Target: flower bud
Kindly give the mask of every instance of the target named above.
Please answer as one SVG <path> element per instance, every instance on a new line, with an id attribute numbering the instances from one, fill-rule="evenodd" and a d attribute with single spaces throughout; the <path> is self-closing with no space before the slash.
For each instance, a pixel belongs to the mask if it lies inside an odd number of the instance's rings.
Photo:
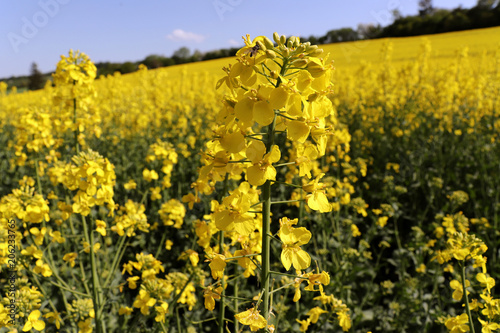
<path id="1" fill-rule="evenodd" d="M 278 44 L 285 45 L 286 41 L 286 37 L 285 35 L 281 35 L 280 38 L 280 43 Z"/>
<path id="2" fill-rule="evenodd" d="M 291 36 L 288 40 L 287 42 L 287 46 L 288 48 L 292 48 L 295 42 L 295 36 Z"/>
<path id="3" fill-rule="evenodd" d="M 300 53 L 304 52 L 306 50 L 306 46 L 302 44 L 297 47 L 297 51 Z"/>
<path id="4" fill-rule="evenodd" d="M 271 78 L 276 79 L 278 79 L 279 75 L 277 71 L 273 70 L 270 72 L 270 74 Z"/>
<path id="5" fill-rule="evenodd" d="M 273 33 L 273 38 L 275 42 L 279 45 L 280 43 L 280 37 L 278 33 L 276 32 Z"/>
<path id="6" fill-rule="evenodd" d="M 309 61 L 308 59 L 299 59 L 292 61 L 291 65 L 292 64 L 296 67 L 302 67 L 307 65 Z"/>
<path id="7" fill-rule="evenodd" d="M 316 57 L 322 54 L 323 53 L 323 49 L 317 49 L 312 52 L 310 54 L 311 57 Z"/>
<path id="8" fill-rule="evenodd" d="M 266 56 L 271 59 L 277 58 L 276 57 L 276 53 L 272 50 L 267 49 L 266 52 Z"/>
<path id="9" fill-rule="evenodd" d="M 267 48 L 265 47 L 264 42 L 263 44 L 260 40 L 256 42 L 256 44 L 259 48 L 259 50 L 266 51 Z"/>
<path id="10" fill-rule="evenodd" d="M 268 38 L 264 36 L 263 41 L 264 44 L 267 49 L 271 49 L 274 48 L 274 45 L 272 41 Z"/>
<path id="11" fill-rule="evenodd" d="M 317 45 L 309 45 L 308 47 L 307 45 L 306 52 L 311 52 L 319 48 L 318 47 Z"/>

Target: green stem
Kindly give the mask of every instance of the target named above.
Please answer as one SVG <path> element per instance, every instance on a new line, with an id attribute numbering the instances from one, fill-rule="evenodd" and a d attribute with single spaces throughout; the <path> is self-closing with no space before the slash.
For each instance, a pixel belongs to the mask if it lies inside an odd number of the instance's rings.
<path id="1" fill-rule="evenodd" d="M 75 295 L 79 295 L 84 297 L 89 299 L 90 295 L 73 290 L 64 286 L 51 281 L 49 281 L 51 284 L 63 290 L 65 290 Z"/>
<path id="2" fill-rule="evenodd" d="M 239 311 L 238 309 L 239 305 L 239 301 L 238 297 L 239 291 L 239 285 L 240 284 L 236 283 L 234 285 L 234 313 L 238 313 Z M 235 332 L 239 332 L 239 321 L 237 320 L 235 320 Z"/>
<path id="3" fill-rule="evenodd" d="M 224 289 L 225 281 L 224 273 L 222 274 L 221 283 L 222 290 L 221 292 L 220 303 L 218 315 L 219 328 L 218 331 L 220 333 L 224 333 L 224 328 L 225 306 L 225 291 Z M 223 248 L 224 240 L 223 242 L 224 235 L 224 231 L 219 231 L 219 253 L 223 253 Z"/>
<path id="4" fill-rule="evenodd" d="M 262 187 L 263 210 L 262 213 L 262 244 L 261 285 L 263 289 L 262 301 L 263 310 L 262 312 L 265 319 L 269 321 L 269 302 L 270 290 L 269 286 L 270 264 L 270 238 L 268 235 L 270 234 L 271 198 L 271 181 L 268 179 Z M 270 133 L 272 133 L 272 129 L 274 129 L 274 120 L 270 128 Z"/>
<path id="5" fill-rule="evenodd" d="M 38 278 L 35 273 L 31 273 L 32 272 L 28 269 L 26 270 L 32 274 L 33 279 L 35 282 L 35 283 L 39 289 L 41 291 L 42 295 L 46 296 L 47 300 L 48 300 L 49 304 L 54 312 L 56 313 L 58 312 L 57 309 L 52 301 L 48 296 L 48 295 L 39 281 Z M 65 324 L 64 323 L 63 319 L 61 317 L 61 323 Z"/>
<path id="6" fill-rule="evenodd" d="M 271 189 L 272 181 L 268 179 L 262 186 L 261 199 L 263 204 L 262 209 L 262 259 L 260 280 L 262 289 L 262 315 L 267 320 L 269 326 L 270 314 L 270 249 L 270 239 L 269 235 L 271 235 L 270 229 L 271 213 Z M 275 114 L 273 121 L 268 127 L 267 133 L 266 152 L 270 152 L 274 144 L 275 138 L 276 115 Z M 280 76 L 284 75 L 287 69 L 287 60 L 285 57 L 280 72 Z M 275 87 L 278 88 L 281 83 L 281 77 L 279 77 Z"/>
<path id="7" fill-rule="evenodd" d="M 96 329 L 97 333 L 105 333 L 105 332 L 102 320 L 101 301 L 101 293 L 98 273 L 97 270 L 97 264 L 94 251 L 94 237 L 93 233 L 92 222 L 89 229 L 86 220 L 84 216 L 82 216 L 82 222 L 85 235 L 88 235 L 90 250 L 89 254 L 90 254 L 91 267 L 93 303 L 95 312 L 95 317 Z"/>
<path id="8" fill-rule="evenodd" d="M 466 287 L 466 274 L 465 270 L 466 268 L 465 264 L 461 262 L 460 264 L 461 268 L 462 286 L 466 309 L 469 321 L 469 325 L 472 333 L 475 333 L 474 327 L 471 314 L 468 298 Z"/>
<path id="9" fill-rule="evenodd" d="M 90 294 L 90 290 L 88 284 L 87 285 L 87 280 L 85 272 L 83 265 L 83 261 L 82 260 L 78 260 L 80 269 L 81 277 L 81 281 L 84 287 L 85 291 L 89 294 Z M 82 237 L 78 235 L 77 236 L 76 231 L 73 222 L 73 216 L 75 215 L 71 215 L 69 219 L 70 224 L 70 228 L 74 237 Z"/>
<path id="10" fill-rule="evenodd" d="M 182 332 L 181 327 L 180 319 L 179 315 L 178 308 L 174 309 L 176 310 L 176 319 L 177 327 L 177 331 L 180 333 Z"/>
<path id="11" fill-rule="evenodd" d="M 160 242 L 157 250 L 155 256 L 155 257 L 157 260 L 162 250 L 165 245 L 164 244 L 166 240 L 167 232 L 166 230 L 163 234 L 162 238 Z"/>
<path id="12" fill-rule="evenodd" d="M 111 268 L 111 269 L 107 278 L 105 281 L 104 286 L 105 289 L 108 288 L 108 284 L 110 283 L 116 269 L 124 253 L 127 246 L 126 244 L 125 247 L 122 252 L 122 248 L 125 242 L 126 236 L 123 236 L 121 240 L 117 251 L 112 263 Z"/>

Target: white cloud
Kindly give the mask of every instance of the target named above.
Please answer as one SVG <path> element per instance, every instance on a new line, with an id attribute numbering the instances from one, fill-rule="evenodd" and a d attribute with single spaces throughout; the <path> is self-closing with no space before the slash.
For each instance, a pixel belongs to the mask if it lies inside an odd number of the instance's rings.
<path id="1" fill-rule="evenodd" d="M 193 41 L 199 43 L 206 39 L 206 37 L 202 35 L 197 34 L 190 32 L 185 31 L 181 29 L 175 29 L 172 33 L 167 35 L 167 39 L 174 41 L 189 41 L 187 42 Z"/>

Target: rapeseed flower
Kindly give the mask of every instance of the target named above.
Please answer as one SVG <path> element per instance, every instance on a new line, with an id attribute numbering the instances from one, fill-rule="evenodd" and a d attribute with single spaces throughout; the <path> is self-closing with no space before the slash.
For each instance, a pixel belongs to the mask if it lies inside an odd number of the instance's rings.
<path id="1" fill-rule="evenodd" d="M 265 318 L 261 315 L 260 314 L 258 310 L 254 307 L 255 308 L 252 308 L 242 312 L 235 315 L 235 319 L 237 319 L 241 324 L 249 326 L 251 331 L 257 331 L 257 330 L 265 328 L 267 326 L 267 322 Z"/>

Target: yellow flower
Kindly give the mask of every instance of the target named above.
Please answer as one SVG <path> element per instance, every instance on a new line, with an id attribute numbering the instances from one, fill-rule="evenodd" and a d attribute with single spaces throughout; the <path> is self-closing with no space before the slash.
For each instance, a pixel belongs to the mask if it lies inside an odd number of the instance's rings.
<path id="1" fill-rule="evenodd" d="M 129 315 L 133 312 L 133 308 L 129 307 L 120 307 L 118 314 L 121 315 Z"/>
<path id="2" fill-rule="evenodd" d="M 44 242 L 43 241 L 45 235 L 47 231 L 47 228 L 45 227 L 44 226 L 41 230 L 36 227 L 34 227 L 30 229 L 30 233 L 35 236 L 35 244 L 40 245 Z"/>
<path id="3" fill-rule="evenodd" d="M 63 237 L 59 231 L 52 231 L 52 229 L 49 233 L 49 234 L 52 238 L 52 242 L 56 242 L 60 244 L 65 242 L 66 239 Z"/>
<path id="4" fill-rule="evenodd" d="M 279 230 L 278 234 L 283 243 L 282 247 L 281 260 L 286 270 L 290 269 L 292 265 L 297 270 L 303 270 L 309 267 L 311 262 L 311 258 L 308 253 L 300 248 L 300 246 L 308 243 L 312 236 L 311 232 L 304 227 L 296 228 L 290 226 L 284 225 Z"/>
<path id="5" fill-rule="evenodd" d="M 199 256 L 197 252 L 193 250 L 189 249 L 185 251 L 180 254 L 179 259 L 185 259 L 183 260 L 189 259 L 191 263 L 193 266 L 197 266 L 197 265 L 199 261 Z"/>
<path id="6" fill-rule="evenodd" d="M 454 291 L 452 295 L 453 299 L 454 299 L 458 301 L 462 300 L 464 290 L 463 289 L 462 283 L 457 280 L 452 280 L 450 283 L 450 287 L 455 290 Z M 470 284 L 469 279 L 468 281 L 467 279 L 465 284 L 467 288 L 468 286 L 469 288 Z"/>
<path id="7" fill-rule="evenodd" d="M 382 216 L 378 218 L 376 224 L 381 227 L 383 228 L 387 223 L 389 217 L 385 216 Z"/>
<path id="8" fill-rule="evenodd" d="M 49 265 L 45 263 L 44 263 L 42 259 L 38 259 L 36 262 L 36 266 L 34 267 L 33 271 L 38 274 L 42 274 L 44 277 L 48 277 L 52 275 L 52 270 L 51 270 Z"/>
<path id="9" fill-rule="evenodd" d="M 319 286 L 319 291 L 322 291 L 322 285 L 328 285 L 330 282 L 330 277 L 328 272 L 324 271 L 320 272 L 322 273 L 317 274 L 311 272 L 309 273 L 303 274 L 303 277 L 307 277 L 308 286 L 304 288 L 305 290 L 310 291 L 316 291 L 315 286 Z"/>
<path id="10" fill-rule="evenodd" d="M 266 327 L 267 323 L 266 319 L 261 315 L 260 314 L 258 310 L 254 308 L 250 309 L 240 313 L 236 314 L 235 317 L 241 324 L 245 325 L 250 326 L 251 331 L 256 331 L 260 329 L 262 329 Z"/>
<path id="11" fill-rule="evenodd" d="M 186 210 L 184 206 L 179 200 L 175 199 L 171 199 L 167 202 L 163 203 L 158 212 L 165 226 L 173 226 L 174 228 L 181 229 L 183 222 L 186 212 Z"/>
<path id="12" fill-rule="evenodd" d="M 252 201 L 252 197 L 249 191 L 250 184 L 245 182 L 241 184 L 239 188 L 223 199 L 223 204 L 214 208 L 214 220 L 217 228 L 224 231 L 232 231 L 234 230 L 239 234 L 243 236 L 247 236 L 257 228 L 256 221 L 253 214 L 248 213 L 251 207 Z"/>
<path id="13" fill-rule="evenodd" d="M 136 189 L 137 185 L 137 183 L 132 179 L 131 179 L 126 183 L 124 184 L 124 188 L 127 190 Z"/>
<path id="14" fill-rule="evenodd" d="M 476 276 L 477 281 L 481 283 L 481 286 L 485 287 L 488 291 L 489 294 L 492 287 L 493 288 L 495 285 L 495 281 L 492 277 L 488 277 L 486 274 L 482 273 L 478 273 Z"/>
<path id="15" fill-rule="evenodd" d="M 492 333 L 492 332 L 497 330 L 500 329 L 500 325 L 496 323 L 492 323 L 484 321 L 479 318 L 478 319 L 482 326 L 482 328 L 481 333 Z"/>
<path id="16" fill-rule="evenodd" d="M 134 277 L 129 277 L 127 280 L 127 281 L 129 284 L 129 288 L 132 289 L 136 289 L 137 287 L 137 281 L 141 278 L 138 276 L 132 276 Z"/>
<path id="17" fill-rule="evenodd" d="M 276 169 L 271 165 L 281 159 L 281 153 L 277 145 L 272 145 L 270 152 L 266 153 L 266 147 L 262 141 L 253 141 L 247 149 L 246 153 L 253 165 L 247 169 L 247 177 L 248 181 L 251 185 L 258 186 L 263 185 L 268 180 L 275 180 L 276 176 Z"/>
<path id="18" fill-rule="evenodd" d="M 203 295 L 205 299 L 205 303 L 204 304 L 206 309 L 210 311 L 213 311 L 215 307 L 215 299 L 220 299 L 220 296 L 222 292 L 222 287 L 218 287 L 214 289 L 213 287 L 207 287 L 204 291 Z"/>
<path id="19" fill-rule="evenodd" d="M 107 228 L 106 222 L 105 222 L 101 220 L 96 220 L 96 231 L 102 235 L 102 236 L 106 236 L 106 226 Z"/>
<path id="20" fill-rule="evenodd" d="M 310 309 L 308 313 L 307 314 L 312 324 L 314 324 L 319 320 L 319 316 L 324 313 L 326 313 L 329 311 L 326 311 L 319 307 L 315 307 L 311 309 Z"/>
<path id="21" fill-rule="evenodd" d="M 300 325 L 300 329 L 299 327 L 300 332 L 306 332 L 311 322 L 311 319 L 309 318 L 305 319 L 307 320 L 302 320 L 296 319 L 296 320 Z"/>
<path id="22" fill-rule="evenodd" d="M 155 309 L 157 314 L 155 318 L 155 321 L 164 323 L 165 322 L 165 318 L 168 312 L 168 303 L 164 302 L 161 302 L 160 306 L 155 306 Z"/>
<path id="23" fill-rule="evenodd" d="M 147 169 L 144 169 L 143 172 L 143 177 L 147 182 L 151 182 L 153 180 L 157 180 L 159 177 L 156 171 Z"/>
<path id="24" fill-rule="evenodd" d="M 361 236 L 361 234 L 358 227 L 354 224 L 351 224 L 351 229 L 352 237 L 357 237 Z"/>
<path id="25" fill-rule="evenodd" d="M 426 272 L 426 265 L 422 263 L 423 264 L 418 265 L 420 266 L 416 268 L 416 272 L 421 273 L 422 273 L 422 274 Z"/>
<path id="26" fill-rule="evenodd" d="M 212 277 L 217 280 L 222 278 L 224 269 L 226 265 L 225 258 L 225 256 L 220 254 L 214 254 L 212 258 L 211 257 L 209 266 L 211 270 Z"/>
<path id="27" fill-rule="evenodd" d="M 153 299 L 146 290 L 141 289 L 138 295 L 133 303 L 133 307 L 138 308 L 140 308 L 141 313 L 146 316 L 149 315 L 149 308 L 155 305 L 157 301 L 154 297 Z"/>
<path id="28" fill-rule="evenodd" d="M 332 206 L 329 202 L 324 190 L 325 186 L 323 183 L 319 183 L 319 181 L 324 175 L 324 173 L 321 173 L 313 180 L 305 185 L 301 186 L 303 190 L 309 193 L 306 198 L 307 204 L 311 209 L 320 211 L 321 213 L 328 212 L 332 211 Z"/>
<path id="29" fill-rule="evenodd" d="M 339 322 L 339 325 L 342 327 L 343 331 L 348 331 L 351 327 L 351 321 L 350 316 L 347 312 L 348 310 L 346 311 L 339 311 L 337 314 Z"/>
<path id="30" fill-rule="evenodd" d="M 23 328 L 24 333 L 33 329 L 40 331 L 42 331 L 45 327 L 45 323 L 44 321 L 39 319 L 41 315 L 41 313 L 39 310 L 35 310 L 28 315 L 28 319 Z"/>
<path id="31" fill-rule="evenodd" d="M 92 325 L 91 318 L 88 318 L 84 321 L 82 321 L 78 322 L 79 332 L 80 333 L 92 333 Z"/>
<path id="32" fill-rule="evenodd" d="M 308 176 L 306 177 L 311 178 L 311 171 L 313 167 L 313 162 L 318 158 L 318 152 L 316 146 L 309 144 L 305 146 L 301 145 L 297 147 L 297 157 L 295 162 L 299 167 L 299 177 Z"/>
<path id="33" fill-rule="evenodd" d="M 467 313 L 462 314 L 458 316 L 449 318 L 445 321 L 445 325 L 448 329 L 450 333 L 459 333 L 468 332 L 470 328 L 469 329 L 468 323 L 469 319 Z"/>
<path id="34" fill-rule="evenodd" d="M 63 256 L 63 261 L 65 261 L 69 262 L 71 267 L 74 267 L 75 265 L 75 261 L 78 256 L 78 254 L 74 252 L 70 253 L 68 253 Z"/>
<path id="35" fill-rule="evenodd" d="M 49 322 L 51 323 L 55 322 L 57 329 L 60 329 L 60 324 L 62 319 L 61 318 L 59 313 L 57 312 L 50 312 L 46 314 L 42 317 L 48 318 Z"/>

